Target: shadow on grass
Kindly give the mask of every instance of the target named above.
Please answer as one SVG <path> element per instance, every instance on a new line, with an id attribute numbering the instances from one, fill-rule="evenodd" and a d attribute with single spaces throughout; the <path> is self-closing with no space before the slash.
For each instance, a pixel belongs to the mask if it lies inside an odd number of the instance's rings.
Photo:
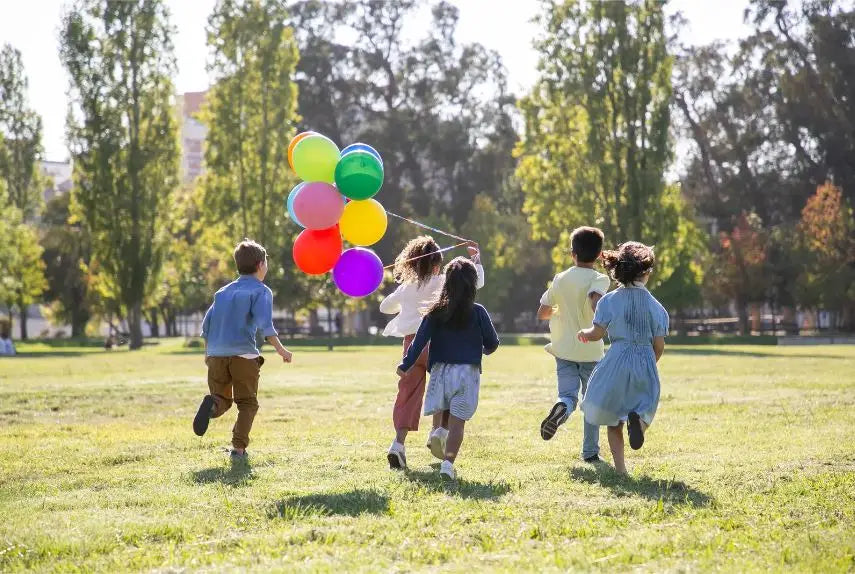
<path id="1" fill-rule="evenodd" d="M 822 355 L 802 353 L 777 353 L 758 351 L 754 350 L 748 351 L 720 349 L 708 347 L 700 348 L 671 348 L 666 349 L 666 353 L 677 355 L 700 356 L 723 356 L 746 357 L 753 357 L 762 358 L 775 357 L 783 359 L 796 358 L 825 359 L 846 359 L 852 358 L 840 355 Z"/>
<path id="2" fill-rule="evenodd" d="M 358 516 L 364 514 L 386 514 L 389 510 L 389 497 L 374 490 L 364 490 L 358 489 L 349 492 L 326 494 L 314 494 L 287 498 L 276 502 L 268 512 L 268 518 L 273 519 L 299 520 L 311 517 L 336 515 L 345 516 Z"/>
<path id="3" fill-rule="evenodd" d="M 439 463 L 431 465 L 435 469 L 431 472 L 408 470 L 402 474 L 403 478 L 412 482 L 417 483 L 430 490 L 459 496 L 466 499 L 479 499 L 483 500 L 496 499 L 510 492 L 511 488 L 509 484 L 503 481 L 493 482 L 483 482 L 460 479 L 453 482 L 445 482 L 439 475 Z"/>
<path id="4" fill-rule="evenodd" d="M 572 468 L 570 474 L 572 479 L 599 485 L 610 490 L 618 496 L 633 495 L 642 496 L 651 500 L 667 502 L 674 504 L 688 504 L 694 507 L 705 507 L 710 505 L 713 499 L 709 495 L 690 486 L 681 481 L 657 479 L 647 476 L 638 477 L 621 475 L 615 472 L 611 466 L 603 464 L 592 468 Z"/>
<path id="5" fill-rule="evenodd" d="M 193 475 L 193 481 L 198 484 L 205 484 L 218 483 L 231 486 L 247 486 L 255 477 L 249 462 L 233 462 L 230 467 L 214 467 L 194 472 Z"/>
<path id="6" fill-rule="evenodd" d="M 77 357 L 82 356 L 105 355 L 108 353 L 102 349 L 93 349 L 91 350 L 81 350 L 77 351 L 71 350 L 46 350 L 42 351 L 38 350 L 26 351 L 18 352 L 15 357 L 10 358 L 13 360 L 17 358 L 39 358 L 62 357 Z"/>

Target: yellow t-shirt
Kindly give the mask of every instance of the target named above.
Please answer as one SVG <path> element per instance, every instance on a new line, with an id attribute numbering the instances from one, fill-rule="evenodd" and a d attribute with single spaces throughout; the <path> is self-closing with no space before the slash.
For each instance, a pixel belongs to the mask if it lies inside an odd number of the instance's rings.
<path id="1" fill-rule="evenodd" d="M 610 286 L 609 277 L 593 269 L 574 266 L 556 275 L 551 285 L 541 299 L 541 304 L 555 307 L 550 323 L 551 341 L 545 348 L 548 352 L 561 359 L 578 362 L 596 362 L 603 358 L 604 346 L 603 341 L 584 343 L 577 340 L 578 330 L 591 326 L 594 314 L 588 295 L 594 292 L 605 296 Z"/>

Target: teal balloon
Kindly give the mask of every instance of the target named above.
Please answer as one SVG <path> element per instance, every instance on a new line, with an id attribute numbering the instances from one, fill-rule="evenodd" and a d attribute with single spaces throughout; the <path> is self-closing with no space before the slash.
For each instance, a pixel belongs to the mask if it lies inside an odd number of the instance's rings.
<path id="1" fill-rule="evenodd" d="M 381 166 L 383 166 L 383 162 L 382 158 L 377 150 L 370 145 L 358 142 L 347 146 L 341 152 L 341 157 L 349 153 L 356 151 L 364 151 L 369 153 L 376 157 L 380 162 Z"/>
<path id="2" fill-rule="evenodd" d="M 378 193 L 384 180 L 384 171 L 380 160 L 368 151 L 355 150 L 341 157 L 335 169 L 335 183 L 341 193 L 352 200 L 364 200 L 369 199 Z"/>
<path id="3" fill-rule="evenodd" d="M 305 183 L 299 183 L 292 189 L 287 198 L 286 205 L 286 209 L 289 216 L 294 222 L 302 227 L 305 227 L 298 219 L 294 213 L 293 203 L 296 197 L 299 192 L 305 185 Z"/>

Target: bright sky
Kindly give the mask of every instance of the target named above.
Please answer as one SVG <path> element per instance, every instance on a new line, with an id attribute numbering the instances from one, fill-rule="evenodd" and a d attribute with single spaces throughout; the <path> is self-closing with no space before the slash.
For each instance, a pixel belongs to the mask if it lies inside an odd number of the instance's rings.
<path id="1" fill-rule="evenodd" d="M 59 161 L 67 157 L 64 135 L 67 77 L 58 57 L 58 28 L 63 8 L 67 2 L 63 0 L 5 0 L 0 25 L 0 43 L 10 43 L 21 51 L 30 85 L 29 96 L 31 104 L 42 116 L 44 124 L 44 145 L 47 159 Z M 459 37 L 462 42 L 478 42 L 500 53 L 508 70 L 511 90 L 520 93 L 533 84 L 536 77 L 537 55 L 530 44 L 539 31 L 530 21 L 538 10 L 539 2 L 535 0 L 502 0 L 500 9 L 496 0 L 450 0 L 460 8 Z M 179 70 L 175 85 L 179 92 L 202 91 L 209 85 L 205 67 L 206 54 L 204 26 L 215 0 L 167 0 L 178 34 L 174 40 Z M 743 36 L 748 30 L 741 21 L 747 0 L 671 0 L 668 5 L 669 12 L 680 10 L 689 21 L 683 37 L 687 44 L 702 44 L 717 39 L 729 40 Z"/>

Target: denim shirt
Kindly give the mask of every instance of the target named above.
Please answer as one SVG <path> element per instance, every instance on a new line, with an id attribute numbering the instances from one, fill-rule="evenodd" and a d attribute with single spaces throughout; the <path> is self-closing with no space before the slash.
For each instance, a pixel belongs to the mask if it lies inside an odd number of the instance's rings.
<path id="1" fill-rule="evenodd" d="M 272 291 L 253 275 L 241 275 L 238 279 L 220 289 L 215 295 L 213 303 L 204 316 L 201 335 L 207 342 L 207 356 L 235 356 L 245 354 L 259 354 L 256 342 L 256 331 L 261 330 L 264 337 L 277 336 L 272 320 Z"/>

